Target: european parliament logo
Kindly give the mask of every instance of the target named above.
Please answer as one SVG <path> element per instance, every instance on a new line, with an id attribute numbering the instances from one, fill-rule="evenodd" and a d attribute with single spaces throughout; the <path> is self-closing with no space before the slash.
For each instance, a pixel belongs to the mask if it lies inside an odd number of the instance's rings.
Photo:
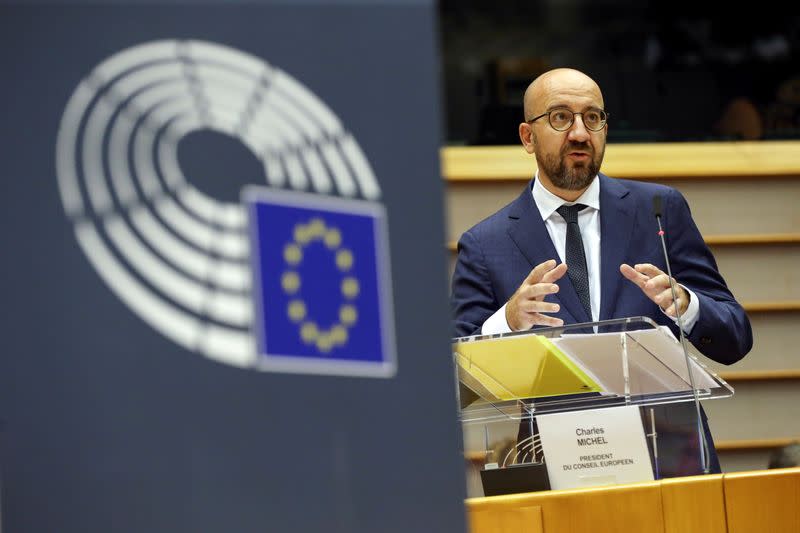
<path id="1" fill-rule="evenodd" d="M 254 331 L 260 367 L 265 370 L 288 372 L 390 377 L 396 372 L 386 216 L 382 205 L 375 202 L 249 186 L 243 193 L 250 221 L 254 305 Z"/>
<path id="2" fill-rule="evenodd" d="M 245 206 L 209 195 L 179 161 L 179 147 L 185 138 L 200 130 L 226 136 L 245 147 L 263 166 L 265 186 L 375 202 L 381 197 L 381 187 L 361 146 L 335 113 L 319 96 L 288 72 L 249 53 L 218 43 L 198 40 L 166 39 L 144 42 L 116 52 L 99 63 L 79 82 L 64 109 L 57 137 L 56 167 L 60 197 L 82 251 L 105 284 L 134 314 L 173 343 L 221 363 L 257 370 L 262 362 L 255 349 L 247 215 Z M 334 329 L 315 318 L 314 344 L 307 344 L 332 361 L 344 348 L 343 329 Z M 344 311 L 345 321 L 339 321 L 351 344 L 356 326 L 364 324 L 364 281 L 359 279 L 357 296 L 346 300 L 358 316 L 348 319 L 351 307 Z M 387 344 L 382 344 L 381 355 L 391 361 Z M 235 175 L 240 168 L 234 163 L 226 171 Z M 384 329 L 382 343 L 392 338 Z M 302 300 L 311 314 L 310 303 L 315 300 Z M 382 309 L 381 321 L 389 320 Z"/>

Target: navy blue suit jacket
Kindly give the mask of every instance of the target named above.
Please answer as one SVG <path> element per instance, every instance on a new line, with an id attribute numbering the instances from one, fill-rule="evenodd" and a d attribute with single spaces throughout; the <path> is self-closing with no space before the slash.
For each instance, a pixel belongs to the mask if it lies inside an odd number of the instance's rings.
<path id="1" fill-rule="evenodd" d="M 651 263 L 666 272 L 666 267 L 657 233 L 658 229 L 652 210 L 652 198 L 659 193 L 663 199 L 663 225 L 673 276 L 696 294 L 699 300 L 700 317 L 687 339 L 704 355 L 723 364 L 731 364 L 742 358 L 752 347 L 752 334 L 748 318 L 727 287 L 710 252 L 691 217 L 688 205 L 680 192 L 666 186 L 610 178 L 600 173 L 601 266 L 601 291 L 600 320 L 638 316 L 646 316 L 671 327 L 677 336 L 677 327 L 637 286 L 623 277 L 619 270 L 621 264 Z M 458 243 L 458 256 L 452 284 L 452 308 L 456 336 L 479 334 L 482 324 L 510 298 L 533 268 L 546 260 L 559 258 L 531 194 L 532 181 L 516 200 L 464 233 Z M 548 301 L 560 303 L 561 311 L 552 315 L 563 319 L 566 324 L 590 321 L 567 275 L 558 281 L 559 293 L 547 297 Z"/>
<path id="2" fill-rule="evenodd" d="M 663 223 L 673 276 L 699 298 L 699 318 L 687 339 L 704 355 L 722 364 L 731 364 L 742 358 L 752 347 L 752 332 L 748 318 L 727 287 L 717 268 L 716 262 L 692 219 L 687 202 L 677 190 L 661 185 L 609 178 L 600 173 L 600 214 L 601 234 L 600 257 L 601 285 L 600 320 L 645 316 L 668 326 L 678 335 L 677 327 L 637 286 L 623 277 L 619 270 L 620 264 L 650 263 L 667 272 L 652 206 L 653 197 L 660 194 L 663 199 Z M 453 278 L 451 302 L 456 336 L 479 334 L 482 324 L 508 300 L 535 266 L 549 259 L 560 260 L 531 194 L 531 181 L 517 199 L 464 233 L 458 243 L 458 256 Z M 592 321 L 581 304 L 567 275 L 557 282 L 561 290 L 546 299 L 560 304 L 560 311 L 552 315 L 563 319 L 566 324 Z"/>

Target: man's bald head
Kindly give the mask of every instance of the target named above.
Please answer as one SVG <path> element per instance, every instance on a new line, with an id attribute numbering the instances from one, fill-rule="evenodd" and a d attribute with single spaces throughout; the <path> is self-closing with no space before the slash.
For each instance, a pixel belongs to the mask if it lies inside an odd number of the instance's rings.
<path id="1" fill-rule="evenodd" d="M 545 111 L 549 104 L 548 100 L 561 94 L 571 94 L 575 93 L 592 94 L 598 98 L 602 109 L 603 100 L 600 88 L 589 76 L 577 70 L 568 68 L 558 68 L 546 72 L 537 77 L 527 88 L 524 95 L 524 120 L 529 120 Z"/>
<path id="2" fill-rule="evenodd" d="M 551 192 L 569 201 L 574 201 L 594 180 L 601 167 L 605 150 L 607 126 L 601 114 L 604 110 L 603 96 L 598 85 L 584 73 L 573 69 L 561 68 L 546 72 L 534 80 L 526 90 L 524 98 L 525 121 L 518 126 L 520 139 L 527 152 L 535 156 L 537 164 L 537 179 Z M 547 113 L 556 113 L 557 126 L 553 126 Z M 586 124 L 587 118 L 586 114 L 593 111 L 590 120 L 591 130 Z"/>

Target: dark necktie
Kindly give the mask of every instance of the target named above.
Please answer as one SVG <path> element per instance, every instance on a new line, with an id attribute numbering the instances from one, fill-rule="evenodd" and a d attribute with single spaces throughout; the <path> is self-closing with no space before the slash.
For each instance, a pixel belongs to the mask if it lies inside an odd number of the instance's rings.
<path id="1" fill-rule="evenodd" d="M 578 220 L 578 212 L 587 207 L 582 204 L 576 204 L 571 206 L 563 205 L 556 211 L 567 221 L 565 260 L 568 267 L 568 276 L 574 287 L 582 304 L 591 320 L 592 316 L 591 309 L 587 263 Z"/>

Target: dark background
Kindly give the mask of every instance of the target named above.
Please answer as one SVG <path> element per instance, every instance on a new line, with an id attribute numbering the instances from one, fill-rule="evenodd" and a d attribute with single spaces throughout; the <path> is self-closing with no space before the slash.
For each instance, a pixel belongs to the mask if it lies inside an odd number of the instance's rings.
<path id="1" fill-rule="evenodd" d="M 446 102 L 447 141 L 451 144 L 518 144 L 517 127 L 522 118 L 522 93 L 538 74 L 555 67 L 574 67 L 587 73 L 600 84 L 609 113 L 609 142 L 706 141 L 800 138 L 800 17 L 795 9 L 786 9 L 774 1 L 737 5 L 728 3 L 715 10 L 690 2 L 615 0 L 509 0 L 491 3 L 474 0 L 443 0 L 439 3 Z"/>

